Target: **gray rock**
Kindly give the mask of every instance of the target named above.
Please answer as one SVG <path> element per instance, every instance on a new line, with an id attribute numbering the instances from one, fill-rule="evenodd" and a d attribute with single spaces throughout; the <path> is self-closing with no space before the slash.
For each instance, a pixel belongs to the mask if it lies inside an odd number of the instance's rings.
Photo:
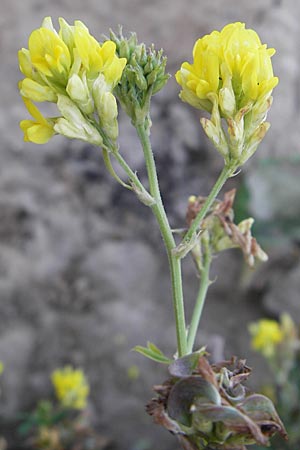
<path id="1" fill-rule="evenodd" d="M 16 67 L 17 50 L 27 44 L 30 31 L 40 26 L 42 16 L 64 16 L 70 23 L 75 19 L 82 19 L 97 38 L 122 22 L 125 31 L 137 31 L 140 40 L 164 48 L 168 59 L 168 70 L 173 76 L 183 61 L 190 61 L 195 39 L 232 21 L 244 20 L 258 31 L 263 41 L 277 49 L 273 68 L 281 82 L 274 92 L 274 105 L 269 115 L 272 127 L 258 152 L 247 164 L 246 180 L 251 192 L 251 213 L 262 221 L 293 222 L 297 231 L 299 213 L 298 167 L 292 157 L 299 149 L 299 64 L 298 53 L 300 4 L 295 0 L 239 0 L 206 0 L 189 2 L 162 0 L 145 1 L 97 0 L 65 0 L 50 3 L 39 0 L 1 0 L 0 137 L 1 141 L 0 166 L 0 358 L 5 364 L 0 411 L 12 420 L 21 409 L 30 409 L 39 399 L 53 395 L 49 375 L 53 369 L 68 363 L 84 367 L 91 384 L 90 400 L 96 425 L 115 440 L 117 450 L 133 450 L 159 448 L 176 449 L 174 438 L 153 425 L 142 409 L 151 396 L 151 386 L 161 382 L 166 377 L 166 370 L 130 351 L 136 344 L 145 345 L 147 340 L 154 341 L 168 356 L 175 352 L 175 334 L 167 260 L 156 223 L 149 209 L 140 205 L 135 196 L 121 188 L 105 171 L 100 150 L 58 136 L 44 146 L 23 143 L 18 122 L 27 116 L 17 90 L 17 83 L 21 76 Z M 249 351 L 248 322 L 266 314 L 278 315 L 285 308 L 298 318 L 299 267 L 295 259 L 287 266 L 270 250 L 270 263 L 242 284 L 240 280 L 246 278 L 242 260 L 234 251 L 220 256 L 214 263 L 211 277 L 218 276 L 216 283 L 210 288 L 197 342 L 200 347 L 209 341 L 217 359 L 223 354 L 255 357 Z M 206 195 L 222 167 L 222 158 L 212 148 L 199 126 L 200 113 L 178 99 L 179 88 L 173 77 L 162 92 L 154 97 L 152 108 L 153 131 L 152 142 L 160 178 L 161 189 L 172 227 L 184 228 L 186 204 L 190 194 Z M 146 182 L 146 172 L 140 145 L 126 117 L 120 113 L 120 149 L 141 180 Z M 183 263 L 187 322 L 190 317 L 198 287 L 194 266 L 188 258 Z M 275 156 L 286 159 L 285 165 L 254 172 L 257 161 Z M 133 364 L 139 366 L 140 376 L 135 382 L 129 378 L 128 371 Z M 291 240 L 300 238 L 296 232 L 287 236 L 282 250 L 286 253 Z M 228 189 L 238 185 L 238 177 L 227 183 Z M 50 115 L 58 113 L 47 104 Z"/>
<path id="2" fill-rule="evenodd" d="M 271 315 L 279 317 L 283 313 L 288 312 L 296 320 L 300 313 L 299 297 L 300 287 L 300 265 L 298 264 L 287 272 L 279 272 L 277 277 L 273 279 L 272 283 L 266 295 L 265 295 L 263 304 L 266 309 Z"/>

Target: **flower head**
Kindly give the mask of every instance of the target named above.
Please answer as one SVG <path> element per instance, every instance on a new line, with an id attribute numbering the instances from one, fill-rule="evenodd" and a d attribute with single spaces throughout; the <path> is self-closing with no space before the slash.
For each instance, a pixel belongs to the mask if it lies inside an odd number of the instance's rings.
<path id="1" fill-rule="evenodd" d="M 245 28 L 245 24 L 238 22 L 226 25 L 220 32 L 216 31 L 197 40 L 194 47 L 193 54 L 194 60 L 192 64 L 185 62 L 177 73 L 176 78 L 182 89 L 181 96 L 183 100 L 201 109 L 211 109 L 208 93 L 224 94 L 223 88 L 232 89 L 237 105 L 237 109 L 245 105 L 250 101 L 254 101 L 271 92 L 278 82 L 278 78 L 273 76 L 273 71 L 270 57 L 275 53 L 275 49 L 267 49 L 266 45 L 262 45 L 256 31 Z"/>
<path id="2" fill-rule="evenodd" d="M 227 164 L 233 161 L 238 165 L 243 164 L 255 151 L 268 129 L 269 125 L 265 123 L 267 113 L 272 103 L 271 92 L 278 82 L 278 78 L 274 76 L 271 60 L 275 50 L 261 43 L 260 39 L 254 30 L 246 29 L 244 23 L 237 22 L 226 25 L 221 31 L 215 31 L 197 40 L 193 50 L 193 63 L 184 62 L 175 77 L 182 89 L 180 95 L 181 99 L 199 109 L 208 111 L 212 114 L 211 119 L 201 119 L 201 123 L 207 135 L 224 158 Z M 226 119 L 228 127 L 227 132 L 223 130 L 222 118 Z"/>
<path id="3" fill-rule="evenodd" d="M 24 48 L 18 51 L 20 70 L 26 77 L 19 82 L 20 93 L 26 100 L 26 106 L 37 122 L 27 121 L 22 121 L 21 126 L 26 141 L 42 143 L 47 141 L 54 133 L 50 134 L 50 128 L 53 127 L 52 119 L 45 118 L 38 113 L 36 107 L 30 101 L 39 102 L 47 101 L 59 104 L 62 96 L 69 100 L 69 104 L 74 104 L 74 115 L 78 109 L 82 112 L 83 122 L 81 128 L 96 128 L 95 133 L 77 133 L 75 124 L 71 133 L 64 133 L 65 127 L 56 126 L 55 131 L 68 137 L 84 136 L 84 140 L 89 140 L 88 135 L 93 135 L 91 143 L 108 141 L 112 141 L 112 147 L 117 148 L 115 143 L 118 133 L 117 120 L 117 110 L 112 91 L 120 79 L 126 62 L 126 58 L 119 58 L 116 53 L 116 44 L 111 41 L 107 41 L 102 45 L 90 34 L 88 28 L 80 21 L 75 21 L 73 25 L 69 25 L 63 18 L 59 19 L 60 28 L 58 32 L 54 28 L 50 17 L 46 17 L 43 21 L 42 26 L 30 34 L 28 45 L 28 49 Z M 44 131 L 48 130 L 48 138 L 36 137 L 37 128 L 32 128 L 33 124 L 43 126 Z M 64 116 L 59 105 L 57 106 L 63 116 L 57 118 L 60 124 L 69 119 Z M 99 76 L 101 80 L 101 92 L 97 89 Z M 105 106 L 100 105 L 102 99 L 105 99 Z M 110 112 L 108 105 L 113 108 Z"/>
<path id="4" fill-rule="evenodd" d="M 78 369 L 74 369 L 70 366 L 67 366 L 61 369 L 57 369 L 52 373 L 51 378 L 55 391 L 57 398 L 64 407 L 74 409 L 84 409 L 87 404 L 87 399 L 89 392 L 89 386 L 85 376 L 82 370 Z"/>
<path id="5" fill-rule="evenodd" d="M 252 340 L 251 344 L 253 349 L 259 352 L 268 358 L 274 356 L 277 346 L 282 342 L 284 338 L 284 334 L 278 322 L 274 320 L 266 319 L 262 319 L 257 322 L 250 324 L 249 329 L 252 336 Z"/>

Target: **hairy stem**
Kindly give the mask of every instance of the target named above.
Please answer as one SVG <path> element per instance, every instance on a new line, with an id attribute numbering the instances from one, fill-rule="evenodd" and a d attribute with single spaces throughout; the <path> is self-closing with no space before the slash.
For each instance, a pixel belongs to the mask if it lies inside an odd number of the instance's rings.
<path id="1" fill-rule="evenodd" d="M 209 274 L 211 262 L 211 255 L 209 249 L 207 248 L 208 251 L 205 251 L 203 257 L 203 265 L 201 266 L 200 273 L 201 280 L 200 281 L 200 286 L 198 294 L 193 312 L 188 334 L 187 345 L 187 349 L 188 353 L 192 352 L 202 313 L 209 285 L 210 285 Z"/>
<path id="2" fill-rule="evenodd" d="M 184 244 L 188 244 L 190 242 L 194 235 L 198 230 L 200 223 L 207 213 L 221 189 L 229 177 L 235 172 L 236 166 L 229 165 L 225 165 L 217 180 L 205 202 L 198 213 L 196 217 L 193 221 L 188 231 L 185 235 L 180 245 Z"/>
<path id="3" fill-rule="evenodd" d="M 161 197 L 157 175 L 156 167 L 149 136 L 144 124 L 138 125 L 136 127 L 139 138 L 143 148 L 146 164 L 149 182 L 150 193 L 156 202 L 151 207 L 159 225 L 160 229 L 165 245 L 168 257 L 170 269 L 172 285 L 173 305 L 175 317 L 178 352 L 179 357 L 187 354 L 187 347 L 186 330 L 182 283 L 181 264 L 179 259 L 172 254 L 172 250 L 177 247 L 169 224 Z"/>

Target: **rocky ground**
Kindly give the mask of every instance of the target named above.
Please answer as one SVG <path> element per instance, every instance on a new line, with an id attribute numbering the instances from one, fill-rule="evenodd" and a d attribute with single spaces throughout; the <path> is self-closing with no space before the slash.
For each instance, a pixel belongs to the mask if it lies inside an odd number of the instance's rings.
<path id="1" fill-rule="evenodd" d="M 300 6 L 296 0 L 239 0 L 191 0 L 187 2 L 160 0 L 97 0 L 78 1 L 1 0 L 0 35 L 1 46 L 0 121 L 1 140 L 0 159 L 0 358 L 5 364 L 0 405 L 3 433 L 7 432 L 19 412 L 30 409 L 37 400 L 51 394 L 49 374 L 54 368 L 69 363 L 84 367 L 91 385 L 90 407 L 99 431 L 112 439 L 117 450 L 151 450 L 155 448 L 174 449 L 174 438 L 154 426 L 143 411 L 144 405 L 151 396 L 151 387 L 165 376 L 165 371 L 129 351 L 134 345 L 154 341 L 168 354 L 174 352 L 174 333 L 167 263 L 156 224 L 148 209 L 140 205 L 135 197 L 111 180 L 105 171 L 99 149 L 57 137 L 44 147 L 24 143 L 17 123 L 26 115 L 17 91 L 18 71 L 16 55 L 18 48 L 25 46 L 31 30 L 39 26 L 43 16 L 64 17 L 70 22 L 77 18 L 83 20 L 97 38 L 122 22 L 125 31 L 136 30 L 141 41 L 164 48 L 168 58 L 168 69 L 173 75 L 183 60 L 190 58 L 193 43 L 197 37 L 232 21 L 244 21 L 259 32 L 263 41 L 277 49 L 273 67 L 280 80 L 270 118 L 272 127 L 259 152 L 240 175 L 229 183 L 228 188 L 241 185 L 248 195 L 241 198 L 240 213 L 248 209 L 258 220 L 258 232 L 270 254 L 270 260 L 253 275 L 245 272 L 240 255 L 232 251 L 218 258 L 213 268 L 218 281 L 211 287 L 198 341 L 199 346 L 209 342 L 216 358 L 229 355 L 249 356 L 250 365 L 265 369 L 258 357 L 250 352 L 246 323 L 263 315 L 278 316 L 283 310 L 300 317 L 299 288 L 300 203 L 299 76 L 300 62 L 298 53 Z M 198 114 L 178 100 L 178 88 L 173 78 L 154 100 L 152 138 L 164 199 L 173 227 L 183 227 L 187 197 L 192 193 L 206 195 L 223 163 L 204 137 L 198 122 Z M 142 155 L 134 132 L 126 118 L 120 115 L 121 149 L 142 180 L 146 177 Z M 184 262 L 185 291 L 188 315 L 197 289 L 197 281 L 191 261 Z M 141 374 L 135 381 L 130 376 L 130 367 L 137 365 Z M 10 437 L 13 446 L 15 430 Z"/>

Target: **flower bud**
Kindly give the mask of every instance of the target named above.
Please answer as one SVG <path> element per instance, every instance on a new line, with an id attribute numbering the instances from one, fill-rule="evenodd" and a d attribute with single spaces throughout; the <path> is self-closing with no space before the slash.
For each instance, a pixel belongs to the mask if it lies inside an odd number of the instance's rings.
<path id="1" fill-rule="evenodd" d="M 224 133 L 222 129 L 215 126 L 212 121 L 206 118 L 202 118 L 201 117 L 200 122 L 207 136 L 211 141 L 215 147 L 224 158 L 227 156 L 228 152 L 228 146 Z"/>
<path id="2" fill-rule="evenodd" d="M 263 139 L 267 132 L 270 127 L 270 123 L 266 122 L 263 122 L 255 131 L 252 135 L 249 140 L 245 145 L 245 148 L 243 152 L 242 156 L 240 160 L 240 164 L 243 164 L 253 155 L 257 148 L 259 144 Z"/>
<path id="3" fill-rule="evenodd" d="M 220 107 L 222 112 L 225 117 L 232 117 L 235 111 L 236 105 L 235 98 L 233 90 L 228 87 L 225 87 L 219 90 L 219 101 Z"/>
<path id="4" fill-rule="evenodd" d="M 99 118 L 99 123 L 107 137 L 113 141 L 117 140 L 118 134 L 118 125 L 117 118 L 118 114 L 117 103 L 114 95 L 110 92 L 109 88 L 106 83 L 104 76 L 100 74 L 93 84 L 93 96 L 95 104 Z"/>
<path id="5" fill-rule="evenodd" d="M 228 118 L 227 122 L 228 124 L 228 134 L 230 138 L 230 152 L 232 159 L 239 160 L 240 157 L 243 150 L 244 138 L 244 125 L 243 118 L 239 121 L 238 122 L 231 118 Z"/>
<path id="6" fill-rule="evenodd" d="M 151 96 L 158 92 L 164 86 L 170 76 L 165 74 L 166 58 L 162 56 L 162 51 L 156 51 L 152 45 L 148 50 L 144 44 L 138 44 L 136 35 L 132 34 L 129 38 L 123 38 L 122 31 L 120 27 L 118 36 L 111 31 L 110 38 L 116 45 L 116 51 L 119 57 L 127 57 L 127 63 L 125 68 L 119 85 L 115 87 L 115 93 L 122 106 L 131 119 L 134 124 L 144 123 L 149 113 L 150 103 Z"/>
<path id="7" fill-rule="evenodd" d="M 58 95 L 58 100 L 57 105 L 63 117 L 59 118 L 56 122 L 54 126 L 54 130 L 58 133 L 70 138 L 80 139 L 89 143 L 97 145 L 102 146 L 103 142 L 102 137 L 94 126 L 89 122 L 85 118 L 75 103 L 66 96 L 62 95 Z"/>
<path id="8" fill-rule="evenodd" d="M 211 120 L 205 118 L 201 118 L 200 122 L 205 132 L 216 148 L 222 156 L 226 159 L 229 151 L 228 144 L 221 122 L 220 112 L 218 105 L 218 99 L 216 94 L 211 93 L 209 96 L 209 99 L 213 105 L 212 109 Z"/>
<path id="9" fill-rule="evenodd" d="M 87 84 L 86 75 L 84 74 L 81 79 L 77 74 L 73 74 L 69 79 L 66 90 L 70 97 L 77 105 L 82 112 L 88 115 L 92 114 L 94 110 L 94 103 Z"/>
<path id="10" fill-rule="evenodd" d="M 225 63 L 221 64 L 221 72 L 223 83 L 223 85 L 218 94 L 219 99 L 219 103 L 221 111 L 224 117 L 233 117 L 235 113 L 236 109 L 236 100 L 234 91 L 232 85 L 232 78 L 229 70 Z"/>
<path id="11" fill-rule="evenodd" d="M 28 98 L 36 102 L 41 102 L 45 101 L 54 102 L 57 100 L 57 95 L 53 89 L 45 85 L 42 85 L 30 78 L 24 78 L 20 83 L 20 94 L 24 97 Z"/>

